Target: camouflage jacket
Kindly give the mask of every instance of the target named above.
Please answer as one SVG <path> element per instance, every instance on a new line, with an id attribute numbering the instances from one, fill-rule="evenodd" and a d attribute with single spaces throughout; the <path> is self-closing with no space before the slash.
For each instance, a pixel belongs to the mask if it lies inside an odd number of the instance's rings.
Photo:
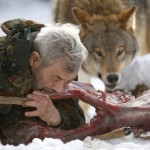
<path id="1" fill-rule="evenodd" d="M 16 58 L 20 56 L 20 54 L 18 54 L 14 55 L 15 51 L 14 51 L 16 44 L 14 37 L 15 36 L 16 37 L 17 30 L 21 30 L 25 28 L 29 28 L 33 30 L 35 32 L 40 30 L 40 28 L 44 25 L 36 23 L 32 21 L 26 20 L 14 19 L 16 20 L 11 20 L 4 23 L 2 27 L 2 28 L 7 35 L 8 36 L 2 37 L 0 37 L 0 95 L 7 96 L 15 96 L 22 97 L 27 95 L 25 94 L 32 92 L 32 76 L 30 72 L 30 67 L 29 69 L 27 61 L 28 63 L 29 58 L 24 59 L 24 52 L 22 52 L 21 60 L 20 60 Z M 62 122 L 59 128 L 65 129 L 69 129 L 74 128 L 79 126 L 85 122 L 85 120 L 83 112 L 78 103 L 78 99 L 69 99 L 71 100 L 67 100 L 55 101 L 53 102 L 60 112 L 62 118 Z M 31 121 L 40 120 L 39 118 L 25 118 L 24 113 L 28 108 L 24 108 L 19 106 L 10 106 L 10 104 L 7 108 L 6 105 L 0 105 L 0 126 L 4 126 L 6 122 L 7 123 L 11 123 L 19 121 L 25 119 L 27 119 Z M 31 44 L 29 47 L 31 48 Z M 24 62 L 20 61 L 24 60 Z"/>

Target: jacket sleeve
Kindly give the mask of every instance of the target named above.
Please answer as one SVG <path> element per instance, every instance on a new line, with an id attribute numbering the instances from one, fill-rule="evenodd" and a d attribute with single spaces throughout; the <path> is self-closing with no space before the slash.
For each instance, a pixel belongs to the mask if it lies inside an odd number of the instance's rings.
<path id="1" fill-rule="evenodd" d="M 76 128 L 80 126 L 84 123 L 85 123 L 85 117 L 83 111 L 79 105 L 79 103 L 78 105 L 79 100 L 75 98 L 71 98 L 73 99 L 61 100 L 54 101 L 54 104 L 59 111 L 61 116 L 62 120 L 61 124 L 58 126 L 56 126 L 62 129 L 71 129 Z"/>

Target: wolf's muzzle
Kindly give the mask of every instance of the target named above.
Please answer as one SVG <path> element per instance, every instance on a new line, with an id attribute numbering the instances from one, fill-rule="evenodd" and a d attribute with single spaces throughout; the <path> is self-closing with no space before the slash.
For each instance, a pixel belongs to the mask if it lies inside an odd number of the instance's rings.
<path id="1" fill-rule="evenodd" d="M 119 76 L 116 74 L 109 74 L 107 77 L 107 81 L 111 84 L 116 84 L 118 82 Z"/>

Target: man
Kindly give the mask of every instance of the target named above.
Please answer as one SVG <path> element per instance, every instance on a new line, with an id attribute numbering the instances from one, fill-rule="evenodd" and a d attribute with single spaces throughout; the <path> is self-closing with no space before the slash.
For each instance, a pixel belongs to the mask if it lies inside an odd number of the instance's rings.
<path id="1" fill-rule="evenodd" d="M 83 112 L 78 104 L 78 100 L 76 99 L 53 101 L 49 98 L 49 94 L 56 93 L 61 93 L 69 82 L 76 79 L 80 67 L 87 54 L 87 52 L 85 48 L 80 41 L 78 34 L 78 29 L 72 25 L 67 24 L 65 25 L 51 25 L 41 28 L 40 32 L 36 36 L 34 40 L 30 55 L 28 60 L 24 60 L 25 55 L 20 58 L 16 59 L 17 55 L 13 55 L 9 59 L 9 55 L 0 57 L 1 64 L 0 62 L 0 95 L 7 96 L 17 96 L 21 97 L 25 96 L 31 100 L 23 103 L 24 107 L 18 106 L 11 106 L 1 105 L 0 110 L 1 115 L 0 118 L 0 123 L 1 133 L 8 124 L 17 124 L 17 122 L 22 120 L 39 121 L 45 124 L 63 129 L 68 129 L 75 128 L 79 126 L 85 122 L 85 120 Z M 26 62 L 25 64 L 30 64 L 26 67 L 17 67 L 17 60 L 19 59 Z M 1 50 L 0 54 L 4 54 Z M 3 137 L 5 134 L 3 131 Z"/>

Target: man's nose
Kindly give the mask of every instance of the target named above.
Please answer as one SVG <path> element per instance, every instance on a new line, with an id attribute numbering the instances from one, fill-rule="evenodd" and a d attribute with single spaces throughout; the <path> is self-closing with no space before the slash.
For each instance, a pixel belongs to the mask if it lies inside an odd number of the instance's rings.
<path id="1" fill-rule="evenodd" d="M 60 84 L 55 84 L 53 88 L 57 93 L 62 93 L 64 89 L 64 84 L 62 83 L 58 83 Z"/>

